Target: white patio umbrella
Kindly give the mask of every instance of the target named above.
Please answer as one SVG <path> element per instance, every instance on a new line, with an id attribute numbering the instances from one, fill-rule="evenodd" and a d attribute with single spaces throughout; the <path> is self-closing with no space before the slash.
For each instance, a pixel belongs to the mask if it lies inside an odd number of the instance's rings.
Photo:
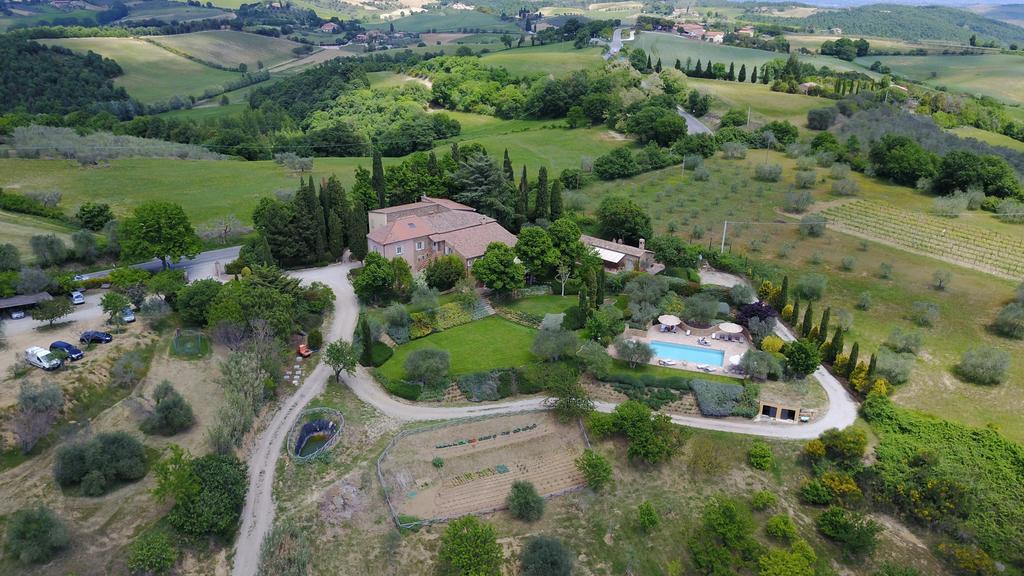
<path id="1" fill-rule="evenodd" d="M 735 323 L 729 322 L 725 322 L 720 324 L 718 328 L 723 332 L 730 334 L 735 334 L 743 332 L 743 327 Z"/>
<path id="2" fill-rule="evenodd" d="M 733 355 L 735 356 L 731 356 L 729 360 L 730 364 L 734 366 L 738 365 L 741 361 L 741 356 L 739 355 Z"/>
<path id="3" fill-rule="evenodd" d="M 658 322 L 663 325 L 672 326 L 681 325 L 681 319 L 674 315 L 662 315 L 658 317 Z"/>

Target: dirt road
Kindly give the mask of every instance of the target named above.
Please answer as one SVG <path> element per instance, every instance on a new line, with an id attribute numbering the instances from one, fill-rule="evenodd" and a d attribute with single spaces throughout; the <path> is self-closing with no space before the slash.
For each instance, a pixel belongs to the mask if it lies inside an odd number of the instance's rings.
<path id="1" fill-rule="evenodd" d="M 272 495 L 273 478 L 282 443 L 296 418 L 306 404 L 323 390 L 331 371 L 321 364 L 309 376 L 301 388 L 283 404 L 268 428 L 260 436 L 249 463 L 249 491 L 243 513 L 243 524 L 236 546 L 233 576 L 255 576 L 258 570 L 260 545 L 273 524 L 274 506 Z M 823 368 L 813 373 L 826 391 L 829 402 L 824 415 L 813 423 L 805 424 L 740 421 L 673 415 L 671 421 L 680 425 L 727 432 L 785 439 L 812 439 L 831 428 L 846 428 L 856 420 L 857 404 L 843 386 Z M 353 376 L 342 376 L 345 382 L 358 398 L 390 417 L 408 421 L 439 420 L 511 413 L 544 407 L 545 398 L 535 398 L 478 406 L 441 407 L 405 402 L 387 394 L 364 368 L 359 367 Z M 327 340 L 352 339 L 360 307 L 346 275 L 353 264 L 345 264 L 294 273 L 306 282 L 321 281 L 331 286 L 337 297 L 333 321 L 327 333 Z M 707 283 L 731 286 L 743 279 L 727 274 L 713 273 L 702 279 Z M 597 401 L 596 409 L 605 413 L 614 410 L 615 404 Z M 795 339 L 780 323 L 775 331 L 785 340 Z"/>

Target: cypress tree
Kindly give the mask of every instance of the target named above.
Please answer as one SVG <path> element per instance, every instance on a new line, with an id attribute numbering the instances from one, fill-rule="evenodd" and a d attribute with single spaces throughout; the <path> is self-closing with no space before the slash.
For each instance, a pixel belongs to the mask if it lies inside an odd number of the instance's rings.
<path id="1" fill-rule="evenodd" d="M 819 327 L 819 343 L 822 343 L 826 340 L 830 322 L 830 307 L 828 307 L 823 311 Z"/>
<path id="2" fill-rule="evenodd" d="M 441 171 L 435 152 L 431 150 L 428 157 L 428 174 L 434 177 L 441 177 Z"/>
<path id="3" fill-rule="evenodd" d="M 674 67 L 677 71 L 678 70 L 682 71 L 680 58 L 679 60 L 678 57 L 675 61 Z"/>
<path id="4" fill-rule="evenodd" d="M 511 162 L 507 148 L 506 148 L 504 152 L 503 167 L 503 172 L 507 181 L 512 184 L 514 184 L 515 178 L 514 173 L 514 169 Z"/>
<path id="5" fill-rule="evenodd" d="M 699 78 L 703 76 L 702 63 L 700 59 L 699 58 L 694 69 L 693 73 L 693 77 Z"/>
<path id="6" fill-rule="evenodd" d="M 742 64 L 737 77 L 737 81 L 740 82 L 745 82 L 746 80 L 747 74 L 745 64 Z"/>
<path id="7" fill-rule="evenodd" d="M 875 373 L 877 362 L 876 354 L 872 353 L 870 357 L 868 372 L 868 376 L 869 380 L 873 378 Z"/>
<path id="8" fill-rule="evenodd" d="M 713 63 L 710 59 L 706 66 L 705 71 L 704 77 L 710 79 L 715 79 L 715 75 Z"/>
<path id="9" fill-rule="evenodd" d="M 330 211 L 327 218 L 327 248 L 332 260 L 337 261 L 343 255 L 345 247 L 345 228 L 343 222 L 336 212 Z"/>
<path id="10" fill-rule="evenodd" d="M 794 327 L 795 327 L 800 317 L 800 302 L 798 298 L 794 302 L 793 310 L 789 320 Z"/>
<path id="11" fill-rule="evenodd" d="M 848 378 L 853 371 L 856 367 L 859 353 L 859 342 L 855 342 L 852 347 L 847 367 L 846 372 L 847 373 L 843 375 Z"/>
<path id="12" fill-rule="evenodd" d="M 375 149 L 372 156 L 372 168 L 371 185 L 377 197 L 378 202 L 378 206 L 383 207 L 388 206 L 385 202 L 385 182 L 384 169 L 382 163 L 382 158 L 380 152 Z"/>
<path id="13" fill-rule="evenodd" d="M 535 222 L 538 219 L 549 219 L 550 213 L 550 199 L 547 178 L 547 168 L 543 166 L 539 168 L 535 204 L 533 218 Z"/>
<path id="14" fill-rule="evenodd" d="M 550 219 L 552 222 L 560 218 L 563 212 L 562 184 L 560 180 L 556 178 L 551 185 L 550 194 Z"/>
<path id="15" fill-rule="evenodd" d="M 450 155 L 457 168 L 457 166 L 461 161 L 461 154 L 459 149 L 458 142 L 453 142 L 450 148 Z"/>
<path id="16" fill-rule="evenodd" d="M 758 69 L 755 65 L 752 69 L 750 81 L 756 84 L 758 79 Z"/>
<path id="17" fill-rule="evenodd" d="M 654 68 L 657 73 L 660 73 L 662 70 L 662 62 L 660 56 L 656 63 Z"/>
<path id="18" fill-rule="evenodd" d="M 761 84 L 768 85 L 770 78 L 770 74 L 767 68 L 767 63 L 761 67 L 761 76 L 760 80 Z"/>
<path id="19" fill-rule="evenodd" d="M 368 322 L 365 315 L 361 314 L 359 320 L 359 331 L 361 348 L 360 357 L 360 364 L 369 367 L 373 365 L 373 356 L 372 352 L 373 346 L 372 333 Z"/>
<path id="20" fill-rule="evenodd" d="M 522 169 L 519 186 L 517 201 L 517 215 L 521 223 L 525 223 L 528 219 L 529 215 L 529 187 L 527 177 L 527 171 L 525 163 Z"/>
<path id="21" fill-rule="evenodd" d="M 366 209 L 362 203 L 361 199 L 357 198 L 350 212 L 348 224 L 347 228 L 348 232 L 348 242 L 351 259 L 360 261 L 364 259 L 368 251 L 366 235 L 368 231 L 368 218 Z"/>
<path id="22" fill-rule="evenodd" d="M 736 81 L 734 62 L 730 62 L 730 65 L 726 76 L 726 80 L 731 81 Z"/>
<path id="23" fill-rule="evenodd" d="M 780 312 L 788 303 L 788 274 L 783 279 L 780 290 L 778 298 L 778 308 Z"/>
<path id="24" fill-rule="evenodd" d="M 841 326 L 836 326 L 826 359 L 829 364 L 833 364 L 837 356 L 843 352 L 844 346 L 843 338 L 845 337 Z"/>
<path id="25" fill-rule="evenodd" d="M 650 56 L 648 53 L 645 69 L 645 71 L 650 71 L 652 68 L 652 61 Z"/>
<path id="26" fill-rule="evenodd" d="M 806 311 L 805 311 L 801 328 L 801 337 L 807 337 L 810 333 L 813 327 L 813 302 L 808 303 Z"/>
<path id="27" fill-rule="evenodd" d="M 294 214 L 292 221 L 292 229 L 294 241 L 301 247 L 299 259 L 302 263 L 321 261 L 325 258 L 326 250 L 326 225 L 321 205 L 316 193 L 315 185 L 311 176 L 307 182 L 300 179 L 301 184 L 293 200 Z"/>
<path id="28" fill-rule="evenodd" d="M 603 305 L 605 298 L 605 293 L 606 271 L 602 263 L 598 268 L 595 304 L 595 308 L 599 308 Z"/>

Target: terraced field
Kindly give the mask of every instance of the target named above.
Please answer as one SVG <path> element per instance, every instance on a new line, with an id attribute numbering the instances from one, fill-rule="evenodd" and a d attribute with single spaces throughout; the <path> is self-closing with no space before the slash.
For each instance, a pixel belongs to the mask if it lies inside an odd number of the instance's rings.
<path id="1" fill-rule="evenodd" d="M 838 230 L 874 239 L 920 254 L 1012 279 L 1018 279 L 1024 276 L 1024 241 L 996 233 L 987 229 L 957 223 L 948 219 L 903 210 L 884 203 L 857 200 L 829 207 L 823 213 Z"/>

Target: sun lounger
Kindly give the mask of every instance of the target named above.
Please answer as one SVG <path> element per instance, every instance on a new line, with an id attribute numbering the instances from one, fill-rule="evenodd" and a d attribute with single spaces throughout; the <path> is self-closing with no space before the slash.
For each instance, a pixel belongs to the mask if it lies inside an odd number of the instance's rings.
<path id="1" fill-rule="evenodd" d="M 677 362 L 673 360 L 665 359 L 659 359 L 658 363 L 663 366 L 673 366 L 677 364 Z"/>
<path id="2" fill-rule="evenodd" d="M 692 335 L 691 334 L 691 330 L 687 329 L 685 333 L 688 336 Z"/>
<path id="3" fill-rule="evenodd" d="M 719 339 L 719 337 L 717 333 L 713 333 L 711 336 L 712 339 L 717 340 Z"/>

